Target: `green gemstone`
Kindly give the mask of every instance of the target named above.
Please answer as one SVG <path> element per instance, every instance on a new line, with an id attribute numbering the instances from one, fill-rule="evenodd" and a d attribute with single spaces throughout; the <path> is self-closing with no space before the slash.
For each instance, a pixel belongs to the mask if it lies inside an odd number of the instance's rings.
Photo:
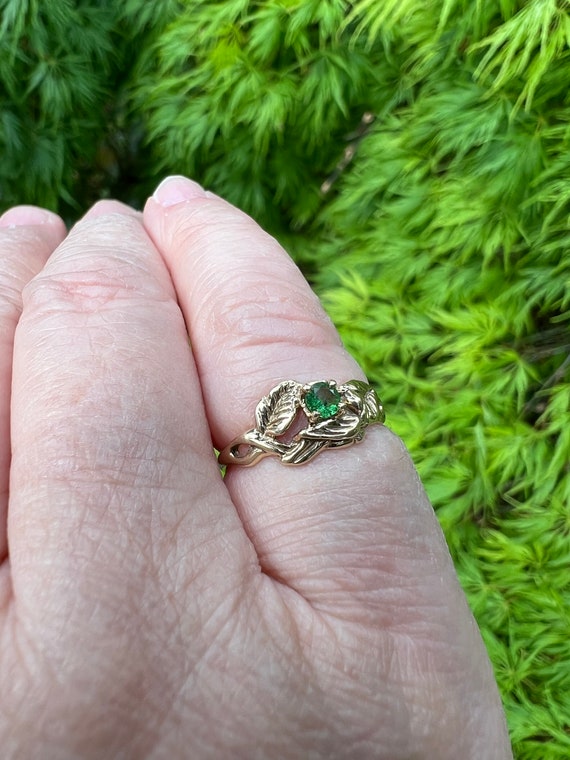
<path id="1" fill-rule="evenodd" d="M 340 394 L 336 389 L 325 382 L 319 382 L 312 385 L 305 395 L 304 400 L 305 405 L 308 411 L 318 414 L 323 419 L 327 419 L 333 417 L 338 411 L 341 398 Z"/>

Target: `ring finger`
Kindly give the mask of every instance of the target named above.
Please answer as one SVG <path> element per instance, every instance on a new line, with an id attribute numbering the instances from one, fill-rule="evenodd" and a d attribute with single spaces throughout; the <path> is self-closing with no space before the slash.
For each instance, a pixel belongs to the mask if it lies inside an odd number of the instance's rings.
<path id="1" fill-rule="evenodd" d="M 426 588 L 426 597 L 435 586 L 433 578 L 453 577 L 452 566 L 436 520 L 401 442 L 384 427 L 372 426 L 359 446 L 320 453 L 306 467 L 286 468 L 273 456 L 250 468 L 231 466 L 225 481 L 266 572 L 297 591 L 321 610 L 393 626 L 417 617 L 418 583 Z M 340 383 L 363 378 L 362 371 L 344 349 L 334 327 L 294 263 L 278 244 L 246 215 L 185 179 L 172 179 L 162 185 L 145 209 L 144 223 L 169 265 L 190 334 L 214 442 L 218 449 L 254 425 L 254 405 L 277 383 L 290 379 L 305 383 L 334 378 Z"/>

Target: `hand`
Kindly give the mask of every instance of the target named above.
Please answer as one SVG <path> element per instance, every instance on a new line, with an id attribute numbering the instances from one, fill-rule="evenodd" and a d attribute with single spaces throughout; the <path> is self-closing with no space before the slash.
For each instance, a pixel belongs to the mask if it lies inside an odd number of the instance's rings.
<path id="1" fill-rule="evenodd" d="M 285 467 L 272 456 L 249 468 L 232 466 L 223 480 L 213 452 L 253 426 L 254 405 L 280 380 L 364 379 L 312 292 L 287 254 L 247 216 L 188 180 L 172 179 L 162 184 L 142 215 L 115 201 L 100 201 L 68 234 L 58 216 L 28 206 L 9 210 L 0 220 L 0 561 L 0 743 L 3 760 L 267 758 L 503 759 L 511 756 L 498 694 L 480 636 L 461 591 L 438 524 L 403 445 L 385 426 L 370 426 L 360 445 L 321 453 L 302 467 Z"/>

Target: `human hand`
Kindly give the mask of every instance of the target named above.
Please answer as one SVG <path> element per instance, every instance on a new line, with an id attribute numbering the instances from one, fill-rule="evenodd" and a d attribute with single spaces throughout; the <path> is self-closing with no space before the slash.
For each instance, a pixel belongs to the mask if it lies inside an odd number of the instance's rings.
<path id="1" fill-rule="evenodd" d="M 41 210 L 19 207 L 0 218 L 0 742 L 3 760 L 134 758 L 344 758 L 499 760 L 511 757 L 500 701 L 480 636 L 460 589 L 439 526 L 403 445 L 386 427 L 372 425 L 358 446 L 321 453 L 305 466 L 289 468 L 271 457 L 250 468 L 231 467 L 223 480 L 213 452 L 253 425 L 255 403 L 281 380 L 364 379 L 361 370 L 343 348 L 330 321 L 288 255 L 247 216 L 187 180 L 172 179 L 162 184 L 141 215 L 112 200 L 98 203 L 67 235 L 62 220 Z"/>

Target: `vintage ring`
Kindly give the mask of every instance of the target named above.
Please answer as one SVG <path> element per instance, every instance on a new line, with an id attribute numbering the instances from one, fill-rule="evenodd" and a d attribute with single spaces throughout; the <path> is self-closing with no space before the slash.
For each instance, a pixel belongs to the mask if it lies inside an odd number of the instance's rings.
<path id="1" fill-rule="evenodd" d="M 362 440 L 369 424 L 383 424 L 385 416 L 382 404 L 374 389 L 366 383 L 358 380 L 352 380 L 341 385 L 332 380 L 304 384 L 291 380 L 285 380 L 271 390 L 258 404 L 255 411 L 256 427 L 239 436 L 220 451 L 218 461 L 222 465 L 236 464 L 249 467 L 264 457 L 275 454 L 284 465 L 298 465 L 308 462 L 322 449 L 347 447 Z M 298 431 L 291 435 L 291 428 L 295 420 Z"/>

